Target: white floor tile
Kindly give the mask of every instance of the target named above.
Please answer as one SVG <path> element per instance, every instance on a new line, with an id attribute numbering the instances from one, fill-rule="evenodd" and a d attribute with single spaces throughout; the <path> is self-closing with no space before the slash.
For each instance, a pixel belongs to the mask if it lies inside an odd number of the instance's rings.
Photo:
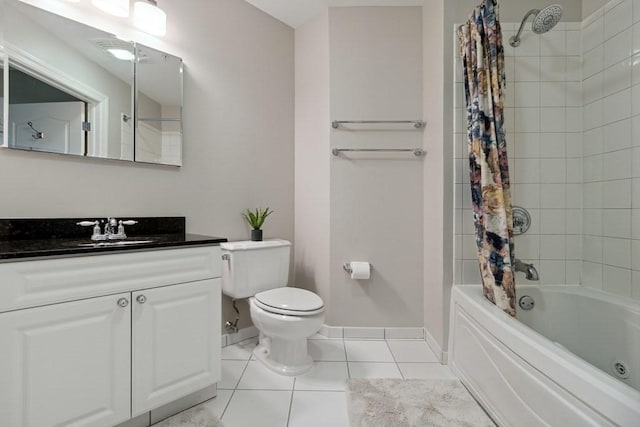
<path id="1" fill-rule="evenodd" d="M 237 390 L 233 395 L 225 412 L 221 420 L 225 427 L 248 427 L 253 426 L 276 427 L 285 427 L 287 424 L 292 391 L 268 391 L 246 390 Z"/>
<path id="2" fill-rule="evenodd" d="M 295 391 L 293 397 L 289 422 L 288 427 L 348 427 L 349 425 L 345 392 Z"/>
<path id="3" fill-rule="evenodd" d="M 293 390 L 294 381 L 294 377 L 286 376 L 278 374 L 270 370 L 259 361 L 255 361 L 251 360 L 248 364 L 247 368 L 241 378 L 237 388 L 242 389 L 278 390 Z"/>
<path id="4" fill-rule="evenodd" d="M 317 333 L 308 338 L 310 340 L 323 340 L 330 339 L 330 338 L 319 333 Z"/>
<path id="5" fill-rule="evenodd" d="M 300 376 L 296 376 L 295 386 L 295 390 L 330 391 L 344 391 L 348 377 L 347 362 L 314 362 L 313 368 L 308 372 Z"/>
<path id="6" fill-rule="evenodd" d="M 218 389 L 216 397 L 201 404 L 208 409 L 208 411 L 214 415 L 219 419 L 221 418 L 226 408 L 233 393 L 233 390 L 222 390 Z"/>
<path id="7" fill-rule="evenodd" d="M 389 362 L 394 362 L 393 357 L 387 345 L 386 341 L 382 340 L 378 341 L 349 341 L 345 340 L 344 344 L 346 349 L 347 359 L 349 361 Z"/>
<path id="8" fill-rule="evenodd" d="M 457 378 L 447 366 L 439 363 L 398 363 L 398 366 L 405 379 L 453 379 Z"/>
<path id="9" fill-rule="evenodd" d="M 249 360 L 252 356 L 253 350 L 257 344 L 257 338 L 251 338 L 253 339 L 246 340 L 239 343 L 222 348 L 222 360 Z"/>
<path id="10" fill-rule="evenodd" d="M 308 349 L 310 355 L 314 361 L 344 361 L 346 360 L 343 340 L 339 339 L 337 340 L 332 339 L 328 340 L 308 340 Z"/>
<path id="11" fill-rule="evenodd" d="M 221 380 L 218 384 L 218 389 L 235 389 L 242 374 L 248 362 L 243 360 L 222 360 L 222 376 Z"/>
<path id="12" fill-rule="evenodd" d="M 396 363 L 363 362 L 348 362 L 350 378 L 397 378 L 401 379 L 402 375 L 396 364 Z"/>
<path id="13" fill-rule="evenodd" d="M 424 340 L 394 340 L 392 341 L 388 341 L 388 344 L 394 357 L 396 362 L 438 362 L 438 359 L 428 346 Z"/>

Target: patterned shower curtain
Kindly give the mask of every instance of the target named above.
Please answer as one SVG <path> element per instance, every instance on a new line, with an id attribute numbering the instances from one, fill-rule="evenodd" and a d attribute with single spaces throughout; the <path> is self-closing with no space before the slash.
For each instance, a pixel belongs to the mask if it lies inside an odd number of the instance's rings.
<path id="1" fill-rule="evenodd" d="M 467 23 L 457 30 L 464 70 L 467 113 L 467 137 L 469 157 L 471 189 L 478 256 L 485 297 L 509 314 L 515 317 L 515 283 L 513 270 L 514 254 L 512 212 L 506 143 L 504 132 L 503 101 L 503 88 L 505 83 L 504 64 L 504 55 L 497 0 L 484 0 L 472 13 Z"/>

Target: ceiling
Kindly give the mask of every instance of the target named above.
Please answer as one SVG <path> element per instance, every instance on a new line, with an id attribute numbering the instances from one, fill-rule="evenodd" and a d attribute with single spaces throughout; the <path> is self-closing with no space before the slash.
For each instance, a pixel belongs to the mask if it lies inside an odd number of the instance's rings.
<path id="1" fill-rule="evenodd" d="M 294 28 L 303 24 L 321 12 L 324 8 L 329 7 L 366 6 L 423 6 L 423 0 L 245 0 L 270 15 Z"/>

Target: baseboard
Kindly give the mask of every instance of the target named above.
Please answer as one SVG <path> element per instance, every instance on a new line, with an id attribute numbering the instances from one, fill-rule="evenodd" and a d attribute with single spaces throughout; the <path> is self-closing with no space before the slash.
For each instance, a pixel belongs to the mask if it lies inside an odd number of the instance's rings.
<path id="1" fill-rule="evenodd" d="M 225 347 L 251 338 L 258 337 L 259 333 L 258 329 L 254 326 L 250 326 L 250 327 L 239 329 L 238 332 L 234 333 L 223 334 L 221 338 L 221 347 Z"/>
<path id="2" fill-rule="evenodd" d="M 424 328 L 420 327 L 340 327 L 323 325 L 318 333 L 328 338 L 361 339 L 424 339 Z"/>
<path id="3" fill-rule="evenodd" d="M 424 328 L 425 340 L 427 344 L 438 358 L 442 364 L 447 364 L 448 358 L 448 353 L 443 351 L 439 344 L 428 331 Z"/>

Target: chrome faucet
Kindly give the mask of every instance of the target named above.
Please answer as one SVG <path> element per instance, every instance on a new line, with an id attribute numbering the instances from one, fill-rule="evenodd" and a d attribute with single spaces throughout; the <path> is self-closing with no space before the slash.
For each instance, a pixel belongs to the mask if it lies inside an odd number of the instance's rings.
<path id="1" fill-rule="evenodd" d="M 138 223 L 138 221 L 130 220 L 123 221 L 110 217 L 108 217 L 104 223 L 104 233 L 101 233 L 100 221 L 97 220 L 93 221 L 81 221 L 76 224 L 84 227 L 89 226 L 93 227 L 93 232 L 91 236 L 91 241 L 98 241 L 122 239 L 126 239 L 127 237 L 124 228 L 125 225 L 134 225 Z"/>
<path id="2" fill-rule="evenodd" d="M 538 273 L 535 267 L 531 264 L 525 263 L 515 257 L 514 267 L 514 271 L 518 272 L 524 272 L 527 280 L 538 281 L 539 277 Z"/>

